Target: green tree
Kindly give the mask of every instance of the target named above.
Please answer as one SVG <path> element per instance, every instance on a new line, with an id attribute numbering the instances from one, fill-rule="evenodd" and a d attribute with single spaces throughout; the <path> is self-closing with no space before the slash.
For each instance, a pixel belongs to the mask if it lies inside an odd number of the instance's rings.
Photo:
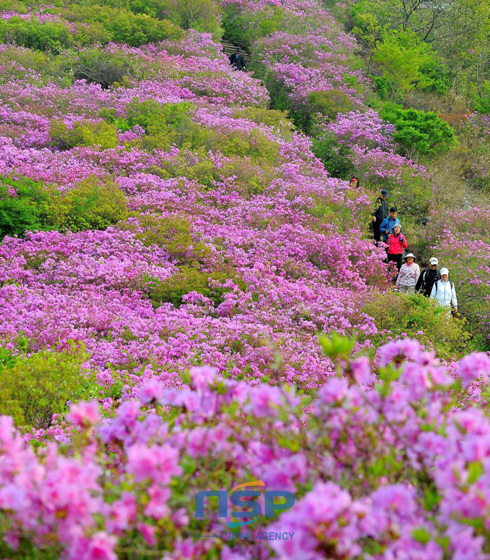
<path id="1" fill-rule="evenodd" d="M 453 128 L 434 113 L 402 108 L 392 104 L 388 104 L 381 112 L 382 118 L 391 122 L 395 125 L 396 130 L 393 137 L 401 147 L 403 152 L 412 158 L 418 154 L 430 157 L 438 154 L 447 152 L 452 146 L 456 144 L 456 138 Z"/>
<path id="2" fill-rule="evenodd" d="M 419 37 L 413 32 L 400 30 L 393 30 L 382 33 L 382 42 L 378 43 L 373 58 L 374 62 L 381 68 L 384 77 L 389 83 L 392 96 L 396 98 L 412 90 L 416 87 L 422 88 L 430 86 L 434 80 L 422 70 L 437 58 L 431 46 L 421 41 Z"/>

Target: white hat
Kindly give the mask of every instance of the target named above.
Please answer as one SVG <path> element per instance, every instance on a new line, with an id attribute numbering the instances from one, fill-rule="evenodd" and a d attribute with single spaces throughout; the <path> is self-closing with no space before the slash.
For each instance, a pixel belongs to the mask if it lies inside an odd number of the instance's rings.
<path id="1" fill-rule="evenodd" d="M 438 259 L 434 257 L 431 257 L 429 261 L 431 265 L 437 265 L 438 263 Z"/>
<path id="2" fill-rule="evenodd" d="M 406 259 L 410 257 L 414 258 L 414 259 L 416 258 L 414 254 L 413 253 L 409 253 L 405 256 L 405 260 Z"/>
<path id="3" fill-rule="evenodd" d="M 449 274 L 449 270 L 446 268 L 442 268 L 440 271 L 441 276 L 443 275 L 447 275 Z"/>

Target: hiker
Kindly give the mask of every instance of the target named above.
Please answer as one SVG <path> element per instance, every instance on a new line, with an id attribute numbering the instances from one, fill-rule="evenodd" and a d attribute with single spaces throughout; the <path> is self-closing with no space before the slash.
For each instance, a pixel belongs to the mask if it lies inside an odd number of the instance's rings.
<path id="1" fill-rule="evenodd" d="M 420 275 L 420 268 L 414 261 L 416 257 L 413 253 L 408 253 L 405 258 L 407 262 L 401 266 L 396 282 L 395 291 L 399 291 L 400 293 L 412 295 L 415 293 L 415 288 Z"/>
<path id="2" fill-rule="evenodd" d="M 441 279 L 441 275 L 437 269 L 438 259 L 432 256 L 429 261 L 429 267 L 423 271 L 418 280 L 415 288 L 417 292 L 419 292 L 426 297 L 430 297 L 432 289 L 434 283 Z"/>
<path id="3" fill-rule="evenodd" d="M 452 304 L 455 313 L 458 313 L 456 291 L 455 293 L 454 283 L 449 281 L 449 272 L 447 268 L 440 269 L 441 279 L 435 282 L 432 288 L 430 297 L 434 299 L 442 306 L 450 308 Z"/>
<path id="4" fill-rule="evenodd" d="M 388 262 L 394 262 L 399 272 L 402 264 L 403 249 L 405 249 L 409 246 L 405 237 L 401 232 L 401 225 L 398 221 L 393 227 L 393 233 L 390 233 L 387 240 L 388 247 L 387 251 L 388 257 Z"/>
<path id="5" fill-rule="evenodd" d="M 389 216 L 383 220 L 380 226 L 380 231 L 383 236 L 383 240 L 386 244 L 388 237 L 388 235 L 392 233 L 394 224 L 400 223 L 397 217 L 397 207 L 391 207 L 389 212 Z"/>
<path id="6" fill-rule="evenodd" d="M 239 47 L 235 50 L 237 51 L 229 57 L 230 62 L 232 66 L 235 70 L 241 70 L 245 69 L 245 61 L 243 55 L 241 54 L 241 50 Z"/>
<path id="7" fill-rule="evenodd" d="M 359 181 L 357 177 L 353 176 L 350 180 L 350 184 L 349 182 L 351 188 L 359 188 L 360 186 Z"/>
<path id="8" fill-rule="evenodd" d="M 388 201 L 387 203 L 388 191 L 384 189 L 380 191 L 380 196 L 376 200 L 375 204 L 377 206 L 375 210 L 372 214 L 372 224 L 374 236 L 374 240 L 378 243 L 381 239 L 381 232 L 380 227 L 382 223 L 388 216 Z"/>

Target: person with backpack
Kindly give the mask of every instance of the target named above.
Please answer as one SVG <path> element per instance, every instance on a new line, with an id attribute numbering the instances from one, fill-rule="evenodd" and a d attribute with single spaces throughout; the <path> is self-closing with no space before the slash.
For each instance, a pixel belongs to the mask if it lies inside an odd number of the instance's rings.
<path id="1" fill-rule="evenodd" d="M 413 253 L 408 253 L 405 258 L 407 262 L 401 266 L 396 282 L 395 291 L 399 291 L 400 293 L 412 295 L 415 293 L 415 287 L 420 275 L 420 268 L 414 261 L 416 257 Z"/>
<path id="2" fill-rule="evenodd" d="M 435 282 L 432 288 L 430 297 L 436 300 L 441 306 L 449 308 L 453 306 L 455 314 L 458 312 L 457 304 L 457 298 L 454 283 L 449 281 L 449 272 L 447 268 L 442 268 L 440 272 L 441 276 L 441 279 Z"/>
<path id="3" fill-rule="evenodd" d="M 438 259 L 432 256 L 429 261 L 429 267 L 423 271 L 418 280 L 415 288 L 416 292 L 420 293 L 426 297 L 430 297 L 434 283 L 441 279 L 441 275 L 437 269 Z"/>
<path id="4" fill-rule="evenodd" d="M 401 232 L 401 225 L 399 222 L 393 225 L 393 233 L 390 233 L 387 240 L 388 248 L 387 247 L 388 262 L 395 262 L 398 271 L 400 271 L 402 263 L 403 249 L 407 249 L 408 245 L 406 238 Z"/>
<path id="5" fill-rule="evenodd" d="M 376 208 L 372 215 L 372 224 L 374 236 L 374 240 L 378 243 L 381 239 L 381 231 L 380 227 L 383 222 L 388 216 L 388 203 L 387 199 L 388 195 L 388 191 L 384 189 L 380 191 L 380 195 L 375 202 Z"/>
<path id="6" fill-rule="evenodd" d="M 236 52 L 232 54 L 229 58 L 231 64 L 234 70 L 244 70 L 245 68 L 245 61 L 243 56 L 241 53 L 241 49 L 238 47 L 236 50 Z"/>
<path id="7" fill-rule="evenodd" d="M 400 223 L 397 217 L 397 207 L 392 207 L 389 212 L 389 216 L 383 220 L 380 226 L 380 231 L 383 236 L 383 240 L 386 244 L 388 237 L 388 235 L 392 233 L 394 224 L 400 224 Z"/>

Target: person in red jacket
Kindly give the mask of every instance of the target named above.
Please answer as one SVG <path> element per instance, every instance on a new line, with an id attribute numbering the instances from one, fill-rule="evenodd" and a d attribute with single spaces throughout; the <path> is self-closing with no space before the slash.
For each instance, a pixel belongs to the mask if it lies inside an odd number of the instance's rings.
<path id="1" fill-rule="evenodd" d="M 388 257 L 388 262 L 395 262 L 398 271 L 400 270 L 402 262 L 403 250 L 407 248 L 408 244 L 405 236 L 401 232 L 401 224 L 395 224 L 393 227 L 393 233 L 389 234 L 387 242 L 388 247 L 387 251 Z"/>

